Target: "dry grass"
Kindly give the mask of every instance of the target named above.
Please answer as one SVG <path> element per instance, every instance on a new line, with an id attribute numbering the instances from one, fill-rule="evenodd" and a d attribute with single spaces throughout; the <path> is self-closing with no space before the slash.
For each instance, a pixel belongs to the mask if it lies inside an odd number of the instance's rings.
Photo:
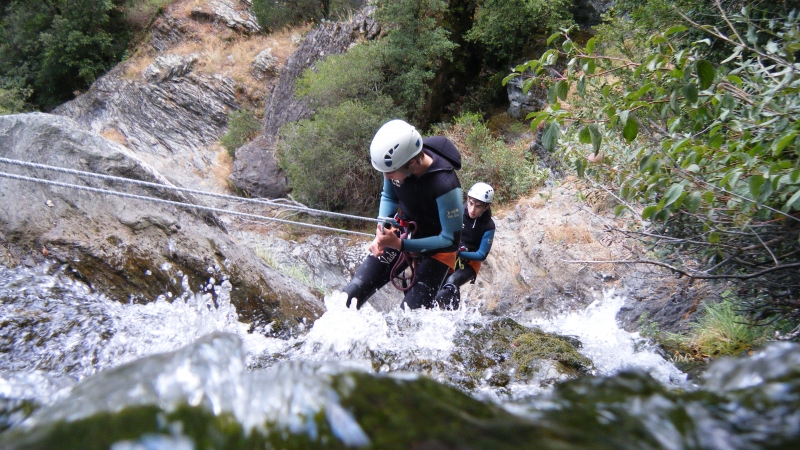
<path id="1" fill-rule="evenodd" d="M 545 228 L 545 235 L 547 239 L 553 242 L 560 242 L 566 244 L 591 244 L 596 242 L 589 227 L 585 225 L 580 225 L 564 224 L 562 225 L 550 225 Z"/>
<path id="2" fill-rule="evenodd" d="M 278 69 L 283 66 L 298 46 L 297 38 L 310 30 L 310 24 L 277 32 L 267 35 L 243 35 L 220 25 L 196 21 L 191 18 L 191 10 L 208 3 L 203 0 L 184 0 L 174 2 L 166 7 L 164 14 L 181 21 L 181 29 L 190 38 L 171 49 L 168 53 L 186 56 L 194 53 L 199 58 L 195 68 L 199 73 L 220 75 L 232 78 L 237 85 L 237 90 L 253 103 L 259 106 L 263 101 L 265 82 L 254 77 L 251 68 L 256 55 L 265 49 L 271 48 Z M 145 69 L 153 62 L 157 54 L 151 50 L 139 50 L 125 63 L 124 76 L 132 80 L 141 80 Z"/>

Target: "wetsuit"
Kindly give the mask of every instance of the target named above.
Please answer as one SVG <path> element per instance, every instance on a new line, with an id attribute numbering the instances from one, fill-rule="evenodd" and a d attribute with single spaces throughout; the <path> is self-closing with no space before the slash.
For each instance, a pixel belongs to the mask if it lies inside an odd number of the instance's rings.
<path id="1" fill-rule="evenodd" d="M 491 217 L 491 207 L 487 208 L 481 215 L 474 219 L 470 218 L 466 202 L 463 206 L 463 225 L 460 246 L 466 247 L 466 251 L 458 251 L 459 264 L 457 264 L 458 268 L 448 277 L 443 287 L 437 295 L 436 301 L 441 309 L 458 309 L 460 302 L 459 287 L 469 281 L 474 281 L 482 263 L 486 258 L 491 249 L 495 232 L 495 224 Z"/>
<path id="2" fill-rule="evenodd" d="M 434 160 L 427 171 L 419 177 L 411 175 L 398 185 L 385 178 L 378 217 L 392 217 L 399 210 L 407 220 L 416 222 L 417 227 L 412 239 L 402 239 L 402 251 L 417 255 L 416 281 L 406 293 L 401 306 L 413 309 L 435 305 L 434 299 L 438 289 L 450 270 L 455 266 L 456 252 L 462 229 L 458 212 L 462 196 L 461 185 L 451 162 L 432 151 L 430 147 L 448 146 L 455 151 L 453 144 L 443 137 L 423 138 L 423 151 Z M 358 309 L 379 289 L 390 281 L 390 273 L 401 252 L 385 247 L 384 254 L 377 258 L 370 254 L 356 272 L 353 278 L 343 290 L 348 294 L 348 307 L 352 298 L 356 298 Z"/>

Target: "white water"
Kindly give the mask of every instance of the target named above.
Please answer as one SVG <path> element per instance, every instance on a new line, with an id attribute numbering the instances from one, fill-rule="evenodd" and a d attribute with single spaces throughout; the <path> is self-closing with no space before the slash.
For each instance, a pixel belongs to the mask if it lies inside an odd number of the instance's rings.
<path id="1" fill-rule="evenodd" d="M 17 322 L 27 314 L 39 315 L 47 326 L 45 342 L 15 355 L 3 353 L 1 358 L 15 358 L 0 362 L 0 396 L 33 399 L 45 405 L 62 397 L 77 380 L 151 355 L 178 350 L 215 331 L 235 334 L 242 340 L 245 363 L 252 368 L 267 368 L 279 361 L 330 362 L 367 371 L 392 372 L 397 376 L 423 374 L 446 382 L 442 368 L 454 347 L 453 337 L 474 323 L 487 323 L 497 318 L 484 318 L 474 306 L 453 312 L 434 310 L 405 311 L 397 308 L 388 313 L 380 313 L 367 304 L 360 310 L 345 308 L 343 294 L 337 292 L 325 298 L 326 311 L 304 336 L 286 341 L 248 333 L 249 326 L 238 321 L 234 306 L 230 302 L 230 285 L 227 281 L 214 285 L 216 305 L 210 292 L 198 293 L 188 292 L 169 303 L 164 296 L 149 304 L 122 304 L 92 293 L 85 286 L 58 275 L 46 275 L 40 270 L 22 269 L 3 273 L 0 290 L 18 289 L 27 304 L 21 304 L 19 299 L 0 304 L 0 318 Z M 642 339 L 619 328 L 613 319 L 623 302 L 621 297 L 608 293 L 581 312 L 564 315 L 553 320 L 529 323 L 555 333 L 577 336 L 583 343 L 582 353 L 593 360 L 599 375 L 610 375 L 625 368 L 636 367 L 647 371 L 664 384 L 684 380 L 684 375 L 646 346 L 634 345 Z M 515 384 L 508 387 L 512 398 L 542 391 L 541 386 Z M 483 387 L 475 395 L 502 400 L 488 387 Z M 510 399 L 507 391 L 503 398 Z"/>

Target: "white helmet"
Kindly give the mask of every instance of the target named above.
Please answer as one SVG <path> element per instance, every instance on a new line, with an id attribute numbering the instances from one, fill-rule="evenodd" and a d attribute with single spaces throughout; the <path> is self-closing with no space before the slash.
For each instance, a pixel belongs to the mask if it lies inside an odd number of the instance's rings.
<path id="1" fill-rule="evenodd" d="M 371 143 L 370 149 L 371 161 L 374 168 L 381 172 L 391 172 L 399 169 L 422 150 L 422 138 L 413 126 L 402 120 L 393 120 L 384 124 L 375 135 Z"/>
<path id="2" fill-rule="evenodd" d="M 471 187 L 467 195 L 475 199 L 483 202 L 489 204 L 493 202 L 494 195 L 494 191 L 492 187 L 488 184 L 483 182 L 478 182 Z"/>

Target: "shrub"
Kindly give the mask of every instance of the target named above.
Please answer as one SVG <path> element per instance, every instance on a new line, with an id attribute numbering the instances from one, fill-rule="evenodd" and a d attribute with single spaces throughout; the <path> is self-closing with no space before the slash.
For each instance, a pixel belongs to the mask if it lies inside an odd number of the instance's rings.
<path id="1" fill-rule="evenodd" d="M 267 31 L 276 31 L 288 26 L 295 25 L 307 20 L 336 19 L 348 12 L 360 8 L 366 2 L 364 0 L 253 0 L 251 9 L 261 27 Z"/>
<path id="2" fill-rule="evenodd" d="M 325 106 L 334 106 L 348 99 L 366 99 L 376 94 L 384 86 L 381 65 L 377 63 L 379 46 L 374 43 L 364 43 L 355 46 L 343 54 L 329 56 L 317 64 L 315 69 L 306 69 L 297 83 L 297 95 L 306 97 L 318 104 Z"/>
<path id="3" fill-rule="evenodd" d="M 0 89 L 0 115 L 12 114 L 24 112 L 26 108 L 25 101 L 30 95 L 30 90 L 10 89 Z"/>
<path id="4" fill-rule="evenodd" d="M 573 4 L 573 0 L 479 0 L 473 25 L 466 35 L 468 40 L 482 44 L 486 50 L 486 59 L 491 59 L 493 67 L 509 61 L 518 55 L 524 46 L 535 33 L 531 28 L 531 24 L 535 24 L 535 28 L 543 32 L 551 32 L 570 25 L 572 21 L 572 15 L 570 10 Z"/>
<path id="5" fill-rule="evenodd" d="M 542 182 L 549 175 L 546 170 L 538 168 L 529 158 L 524 147 L 520 145 L 510 145 L 494 137 L 486 125 L 478 114 L 465 114 L 458 117 L 452 125 L 435 127 L 433 133 L 446 136 L 456 144 L 462 155 L 462 169 L 459 175 L 464 191 L 468 190 L 473 184 L 480 181 L 488 183 L 495 189 L 495 203 L 509 202 L 526 194 L 537 184 Z"/>
<path id="6" fill-rule="evenodd" d="M 229 130 L 221 137 L 220 142 L 223 147 L 227 149 L 228 153 L 231 157 L 235 157 L 235 151 L 240 147 L 255 137 L 261 130 L 261 125 L 252 111 L 245 109 L 233 111 L 228 114 L 229 124 Z"/>
<path id="7" fill-rule="evenodd" d="M 20 1 L 11 1 L 3 12 L 0 34 L 0 86 L 7 89 L 11 86 L 33 88 L 32 99 L 41 106 L 47 108 L 54 106 L 70 98 L 75 90 L 82 90 L 122 58 L 129 39 L 129 31 L 124 25 L 124 18 L 119 6 L 122 0 L 32 0 Z"/>
<path id="8" fill-rule="evenodd" d="M 376 214 L 382 183 L 380 173 L 374 170 L 369 161 L 369 145 L 374 134 L 387 119 L 392 117 L 393 110 L 391 100 L 385 97 L 379 97 L 367 103 L 356 100 L 348 100 L 334 107 L 321 108 L 312 118 L 288 124 L 282 127 L 278 154 L 281 166 L 287 172 L 290 187 L 296 198 L 312 207 L 326 210 L 368 214 Z"/>

